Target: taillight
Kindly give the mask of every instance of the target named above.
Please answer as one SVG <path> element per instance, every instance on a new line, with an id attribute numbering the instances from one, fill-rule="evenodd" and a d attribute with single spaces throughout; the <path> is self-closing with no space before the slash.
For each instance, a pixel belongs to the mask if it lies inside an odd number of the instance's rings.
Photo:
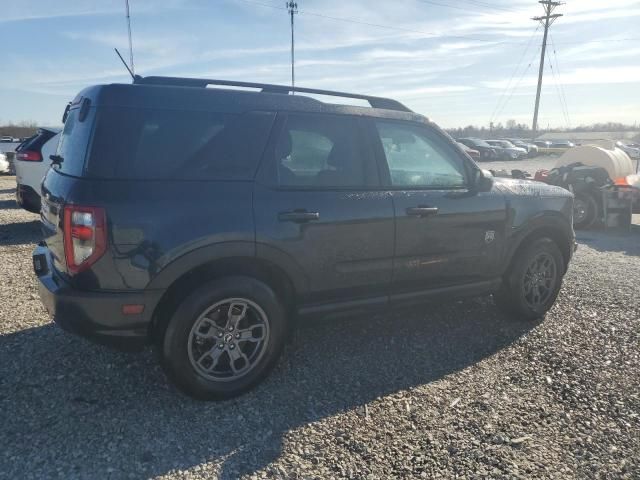
<path id="1" fill-rule="evenodd" d="M 43 161 L 42 156 L 39 151 L 25 150 L 27 151 L 22 151 L 17 153 L 16 156 L 17 159 L 22 161 L 41 162 Z"/>
<path id="2" fill-rule="evenodd" d="M 87 269 L 93 264 L 104 254 L 106 247 L 106 218 L 105 209 L 98 207 L 85 207 L 73 205 L 64 207 L 64 247 L 67 266 L 69 273 L 74 274 Z"/>

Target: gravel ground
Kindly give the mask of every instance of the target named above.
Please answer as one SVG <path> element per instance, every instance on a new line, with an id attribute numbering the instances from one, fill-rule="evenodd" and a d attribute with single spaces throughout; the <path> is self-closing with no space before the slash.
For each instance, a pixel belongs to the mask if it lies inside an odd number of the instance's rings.
<path id="1" fill-rule="evenodd" d="M 203 403 L 186 398 L 169 385 L 150 352 L 135 355 L 112 352 L 65 333 L 51 323 L 38 298 L 29 255 L 38 236 L 38 218 L 15 207 L 13 177 L 0 178 L 0 478 L 157 478 L 176 479 L 219 478 L 640 478 L 640 226 L 629 232 L 588 231 L 579 235 L 580 245 L 556 305 L 541 323 L 518 322 L 497 313 L 489 299 L 474 299 L 389 313 L 377 317 L 318 322 L 301 328 L 271 377 L 256 390 L 234 401 Z"/>

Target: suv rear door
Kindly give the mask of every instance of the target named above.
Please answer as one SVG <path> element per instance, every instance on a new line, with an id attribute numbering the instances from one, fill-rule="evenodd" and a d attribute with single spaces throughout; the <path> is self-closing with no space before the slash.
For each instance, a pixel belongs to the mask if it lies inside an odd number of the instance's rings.
<path id="1" fill-rule="evenodd" d="M 506 217 L 506 206 L 503 196 L 494 192 L 480 193 L 474 190 L 471 179 L 476 168 L 444 135 L 426 124 L 391 120 L 374 119 L 369 122 L 369 130 L 382 162 L 382 179 L 393 198 L 396 222 L 395 249 L 392 292 L 399 296 L 411 292 L 410 296 L 436 288 L 465 285 L 492 279 L 498 274 L 503 246 Z"/>
<path id="2" fill-rule="evenodd" d="M 360 120 L 352 116 L 290 113 L 279 115 L 270 144 L 266 150 L 254 190 L 254 207 L 258 257 L 277 257 L 294 264 L 303 272 L 307 285 L 296 285 L 297 290 L 304 292 L 302 303 L 319 306 L 319 311 L 333 306 L 339 308 L 341 301 L 355 301 L 349 305 L 365 304 L 386 303 L 391 278 L 394 235 L 394 214 L 390 194 L 380 190 L 378 170 L 374 153 L 364 139 Z"/>

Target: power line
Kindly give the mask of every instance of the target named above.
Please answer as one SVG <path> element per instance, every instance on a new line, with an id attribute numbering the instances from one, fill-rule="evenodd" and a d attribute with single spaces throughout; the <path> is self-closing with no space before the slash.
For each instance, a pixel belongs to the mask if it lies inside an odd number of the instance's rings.
<path id="1" fill-rule="evenodd" d="M 410 33 L 417 33 L 423 35 L 427 35 L 431 38 L 450 38 L 474 41 L 484 43 L 489 43 L 495 45 L 525 45 L 524 41 L 498 41 L 462 35 L 451 35 L 432 32 L 427 32 L 420 30 L 382 24 L 367 22 L 354 19 L 337 17 L 305 10 L 299 10 L 299 14 L 332 20 L 336 21 L 380 28 L 395 31 Z M 558 42 L 557 45 L 579 44 L 581 45 L 593 43 L 610 42 L 618 42 L 635 41 L 640 40 L 640 37 L 630 37 L 628 38 L 595 40 L 587 41 Z M 241 2 L 279 10 L 287 10 L 286 7 L 282 7 L 276 5 L 255 0 L 235 0 Z"/>
<path id="2" fill-rule="evenodd" d="M 516 10 L 510 8 L 502 7 L 479 1 L 471 0 L 461 0 L 459 1 L 464 1 L 473 5 L 475 5 L 493 10 L 500 10 L 508 12 L 516 12 Z"/>
<path id="3" fill-rule="evenodd" d="M 462 10 L 470 13 L 474 13 L 473 11 L 468 8 L 464 6 L 456 6 L 443 3 L 441 3 L 429 0 L 417 0 L 418 2 L 431 5 L 443 7 L 453 9 Z"/>
<path id="4" fill-rule="evenodd" d="M 502 113 L 508 104 L 522 82 L 525 76 L 533 64 L 538 53 L 538 48 L 534 53 L 533 57 L 526 67 L 523 71 L 521 75 L 511 91 L 508 97 L 496 114 L 495 116 L 496 120 Z"/>
<path id="5" fill-rule="evenodd" d="M 550 57 L 548 57 L 547 60 L 548 65 L 551 71 L 554 82 L 555 89 L 559 100 L 561 112 L 567 128 L 570 128 L 570 123 L 567 109 L 562 96 L 559 86 L 559 81 L 556 74 L 554 70 L 552 61 Z"/>
<path id="6" fill-rule="evenodd" d="M 511 86 L 512 82 L 520 68 L 525 57 L 528 52 L 534 38 L 540 27 L 539 24 L 531 36 L 523 53 L 514 70 L 511 75 L 506 87 L 498 101 L 498 102 L 491 116 L 490 122 L 491 124 L 496 117 L 496 113 L 500 107 L 502 102 L 506 96 Z"/>
<path id="7" fill-rule="evenodd" d="M 550 38 L 554 56 L 556 67 L 555 72 L 557 73 L 559 86 L 564 103 L 567 114 L 567 119 L 571 125 L 569 114 L 565 91 L 564 87 L 561 81 L 561 76 L 557 54 L 556 47 L 552 36 L 550 33 Z"/>
<path id="8" fill-rule="evenodd" d="M 410 33 L 417 33 L 423 35 L 427 35 L 433 38 L 439 38 L 443 37 L 467 40 L 486 43 L 490 43 L 495 45 L 506 44 L 522 45 L 524 42 L 497 41 L 461 35 L 443 35 L 439 33 L 421 31 L 421 30 L 407 28 L 382 24 L 368 22 L 352 19 L 338 17 L 305 10 L 299 10 L 300 14 L 322 18 L 336 21 L 361 25 L 385 29 Z M 286 10 L 286 8 L 275 5 L 254 0 L 236 0 L 244 3 L 256 5 L 279 10 Z"/>

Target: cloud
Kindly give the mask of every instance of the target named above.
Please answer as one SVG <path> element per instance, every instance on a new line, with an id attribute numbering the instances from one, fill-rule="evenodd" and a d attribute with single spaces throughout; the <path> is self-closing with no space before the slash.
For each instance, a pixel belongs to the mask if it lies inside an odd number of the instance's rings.
<path id="1" fill-rule="evenodd" d="M 559 82 L 564 85 L 602 85 L 640 82 L 640 66 L 614 66 L 612 67 L 603 68 L 591 67 L 577 68 L 570 72 L 557 75 Z M 508 85 L 508 79 L 495 80 L 482 82 L 482 85 L 494 89 L 506 89 Z M 521 87 L 527 87 L 537 85 L 537 76 L 529 76 L 524 78 L 520 84 Z"/>
<path id="2" fill-rule="evenodd" d="M 511 11 L 469 5 L 468 11 L 433 6 L 417 0 L 403 0 L 401 9 L 396 2 L 378 2 L 331 0 L 305 0 L 296 19 L 296 74 L 300 85 L 397 97 L 429 112 L 432 117 L 447 119 L 447 123 L 467 123 L 470 115 L 487 120 L 522 56 L 516 80 L 529 60 L 532 64 L 509 105 L 510 116 L 529 116 L 536 79 L 534 72 L 537 59 L 533 57 L 542 37 L 540 30 L 532 37 L 536 25 L 529 17 L 541 14 L 541 6 L 530 0 L 502 1 L 494 5 Z M 289 25 L 285 10 L 253 6 L 234 0 L 138 0 L 133 3 L 135 71 L 144 75 L 170 75 L 221 78 L 274 83 L 289 83 Z M 4 8 L 2 21 L 26 20 L 24 25 L 4 25 L 4 32 L 20 28 L 33 44 L 50 45 L 57 55 L 44 54 L 35 59 L 20 45 L 4 57 L 3 64 L 13 75 L 0 77 L 0 88 L 69 96 L 89 84 L 130 81 L 111 47 L 119 47 L 124 55 L 128 47 L 121 0 L 59 0 L 53 4 L 37 0 L 16 0 L 11 8 Z M 610 0 L 605 5 L 599 0 L 575 0 L 557 9 L 565 14 L 552 29 L 564 86 L 569 86 L 567 96 L 580 87 L 581 102 L 595 106 L 598 98 L 608 98 L 612 105 L 621 102 L 617 91 L 629 91 L 633 82 L 638 82 L 639 46 L 615 41 L 636 35 L 638 1 Z M 314 16 L 308 12 L 365 23 L 369 25 Z M 55 28 L 44 28 L 37 20 L 50 19 Z M 70 22 L 58 18 L 83 15 L 82 21 Z M 522 53 L 531 38 L 531 46 L 526 55 Z M 634 104 L 632 92 L 624 101 Z M 553 85 L 549 74 L 544 85 Z M 278 0 L 262 0 L 279 6 Z M 603 88 L 608 83 L 619 87 Z"/>

